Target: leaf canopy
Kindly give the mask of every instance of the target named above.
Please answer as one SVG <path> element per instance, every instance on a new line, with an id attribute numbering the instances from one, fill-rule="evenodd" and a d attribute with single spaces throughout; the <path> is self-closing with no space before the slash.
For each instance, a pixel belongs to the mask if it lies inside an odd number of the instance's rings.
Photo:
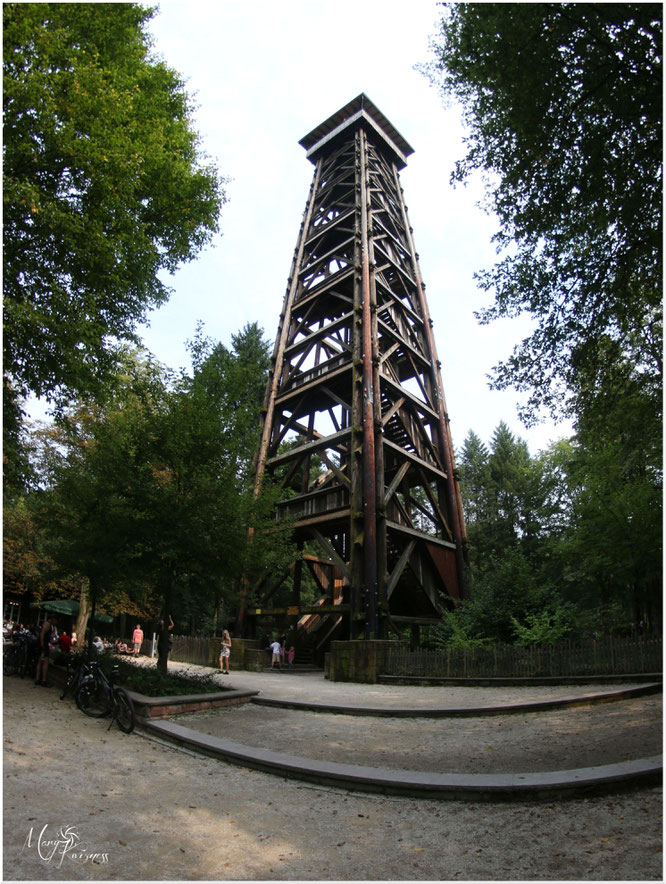
<path id="1" fill-rule="evenodd" d="M 202 154 L 192 123 L 192 107 L 180 76 L 151 54 L 146 25 L 155 11 L 132 4 L 60 4 L 10 3 L 3 6 L 4 166 L 4 369 L 7 406 L 28 392 L 51 399 L 98 392 L 117 359 L 112 340 L 135 340 L 135 326 L 168 297 L 169 291 L 160 274 L 192 258 L 218 229 L 219 212 L 225 197 L 220 176 Z M 16 409 L 8 415 L 14 424 L 21 418 Z"/>
<path id="2" fill-rule="evenodd" d="M 490 207 L 499 217 L 498 251 L 505 254 L 494 267 L 479 274 L 480 286 L 495 293 L 495 303 L 478 314 L 483 323 L 528 311 L 537 322 L 534 330 L 493 373 L 495 388 L 514 386 L 530 393 L 522 418 L 533 422 L 543 407 L 560 414 L 567 393 L 576 389 L 580 371 L 599 374 L 600 337 L 614 341 L 619 352 L 652 378 L 660 380 L 662 367 L 661 278 L 662 244 L 662 6 L 654 3 L 541 3 L 529 4 L 467 3 L 446 5 L 440 32 L 432 42 L 435 60 L 424 69 L 445 95 L 460 100 L 468 127 L 467 154 L 457 165 L 451 178 L 461 182 L 477 169 L 490 174 Z"/>

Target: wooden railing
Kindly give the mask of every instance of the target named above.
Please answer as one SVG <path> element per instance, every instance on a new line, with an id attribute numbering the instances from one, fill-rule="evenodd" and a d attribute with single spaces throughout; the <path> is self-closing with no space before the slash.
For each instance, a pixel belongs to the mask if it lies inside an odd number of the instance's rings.
<path id="1" fill-rule="evenodd" d="M 205 666 L 209 664 L 209 658 L 210 638 L 204 637 L 182 636 L 173 636 L 173 643 L 170 655 L 170 660 L 177 662 L 186 662 Z"/>
<path id="2" fill-rule="evenodd" d="M 565 676 L 572 675 L 614 675 L 662 672 L 662 638 L 618 638 L 609 636 L 596 640 L 566 641 L 553 645 L 532 646 L 528 648 L 502 645 L 472 649 L 450 648 L 438 650 L 420 649 L 410 650 L 402 646 L 390 647 L 386 652 L 382 674 L 429 677 L 473 677 L 480 678 Z"/>

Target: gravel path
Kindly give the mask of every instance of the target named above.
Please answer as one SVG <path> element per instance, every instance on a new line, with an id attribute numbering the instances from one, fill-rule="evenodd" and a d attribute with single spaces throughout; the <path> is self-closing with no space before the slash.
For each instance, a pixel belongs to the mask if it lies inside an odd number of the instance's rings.
<path id="1" fill-rule="evenodd" d="M 229 677 L 223 676 L 214 669 L 187 664 L 169 662 L 170 669 L 186 672 L 214 674 L 218 682 L 227 687 L 259 691 L 265 696 L 278 698 L 355 705 L 407 706 L 412 707 L 443 706 L 460 706 L 464 707 L 524 702 L 565 697 L 578 697 L 630 687 L 627 683 L 517 687 L 506 686 L 496 687 L 389 685 L 330 682 L 319 673 L 262 672 L 232 671 Z M 142 665 L 150 665 L 149 658 L 143 657 L 138 660 Z"/>
<path id="2" fill-rule="evenodd" d="M 661 724 L 662 697 L 650 697 L 598 706 L 516 715 L 456 719 L 370 718 L 290 710 L 253 705 L 174 717 L 173 721 L 198 731 L 248 745 L 315 759 L 382 767 L 443 772 L 478 773 L 533 772 L 541 770 L 560 770 L 591 766 L 660 754 L 662 749 Z"/>
<path id="3" fill-rule="evenodd" d="M 15 678 L 4 678 L 4 840 L 3 871 L 5 880 L 550 880 L 662 880 L 662 789 L 650 788 L 601 798 L 491 805 L 363 795 L 302 784 L 193 755 L 135 734 L 127 736 L 99 721 L 82 716 L 70 701 L 60 702 L 56 689 L 46 690 Z M 378 720 L 328 716 L 326 720 L 366 726 L 365 743 L 371 740 Z M 280 678 L 242 673 L 225 680 L 240 688 L 240 679 Z M 341 702 L 348 702 L 350 686 L 343 685 Z M 275 749 L 284 748 L 280 733 L 275 733 Z M 304 676 L 283 676 L 285 684 Z"/>

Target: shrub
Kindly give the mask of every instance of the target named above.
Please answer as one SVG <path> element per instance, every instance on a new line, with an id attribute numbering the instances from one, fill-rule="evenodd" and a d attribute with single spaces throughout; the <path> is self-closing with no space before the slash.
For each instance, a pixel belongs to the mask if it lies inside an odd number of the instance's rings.
<path id="1" fill-rule="evenodd" d="M 225 689 L 214 681 L 212 672 L 199 675 L 179 673 L 163 675 L 153 666 L 140 666 L 122 659 L 111 653 L 106 652 L 96 656 L 102 669 L 108 677 L 113 667 L 117 667 L 119 674 L 115 682 L 131 691 L 152 697 L 177 696 L 220 692 Z M 58 653 L 53 656 L 53 662 L 59 665 L 64 665 L 75 660 L 79 655 Z"/>
<path id="2" fill-rule="evenodd" d="M 516 618 L 511 617 L 517 645 L 527 647 L 533 645 L 554 644 L 564 637 L 571 629 L 571 612 L 567 606 L 559 606 L 552 611 L 545 610 L 538 613 L 526 615 L 527 625 L 523 625 Z"/>

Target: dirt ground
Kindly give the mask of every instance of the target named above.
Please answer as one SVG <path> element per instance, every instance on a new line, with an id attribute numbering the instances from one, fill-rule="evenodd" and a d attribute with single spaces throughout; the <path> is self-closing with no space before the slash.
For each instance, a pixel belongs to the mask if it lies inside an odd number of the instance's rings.
<path id="1" fill-rule="evenodd" d="M 46 690 L 15 678 L 4 678 L 4 837 L 3 876 L 5 880 L 261 880 L 662 880 L 662 789 L 653 787 L 596 798 L 500 804 L 437 801 L 367 795 L 307 785 L 187 753 L 135 733 L 127 736 L 103 721 L 84 717 L 70 701 L 59 702 L 57 689 Z M 297 740 L 334 749 L 339 742 L 394 752 L 395 744 L 421 746 L 425 758 L 441 740 L 440 760 L 467 745 L 467 760 L 501 769 L 508 748 L 532 715 L 505 721 L 466 719 L 453 723 L 427 719 L 421 722 L 310 715 L 254 706 L 201 717 L 211 728 L 220 724 L 231 739 L 254 734 L 252 743 L 298 754 Z M 641 700 L 601 707 L 550 714 L 540 722 L 542 745 L 549 733 L 556 747 L 575 735 L 580 746 L 601 738 L 600 715 L 617 736 L 596 746 L 595 764 L 618 759 L 605 755 L 628 745 L 623 739 L 653 740 L 660 713 L 660 697 Z M 526 745 L 534 743 L 537 731 L 522 731 Z M 549 759 L 533 753 L 534 761 L 549 769 Z M 286 677 L 279 690 L 290 690 Z"/>
<path id="2" fill-rule="evenodd" d="M 370 718 L 298 711 L 253 705 L 177 717 L 172 720 L 198 731 L 248 745 L 310 758 L 391 768 L 445 772 L 478 773 L 531 772 L 596 766 L 601 762 L 610 763 L 661 754 L 662 748 L 661 721 L 662 700 L 660 695 L 609 704 L 520 715 L 446 719 L 410 718 Z"/>

